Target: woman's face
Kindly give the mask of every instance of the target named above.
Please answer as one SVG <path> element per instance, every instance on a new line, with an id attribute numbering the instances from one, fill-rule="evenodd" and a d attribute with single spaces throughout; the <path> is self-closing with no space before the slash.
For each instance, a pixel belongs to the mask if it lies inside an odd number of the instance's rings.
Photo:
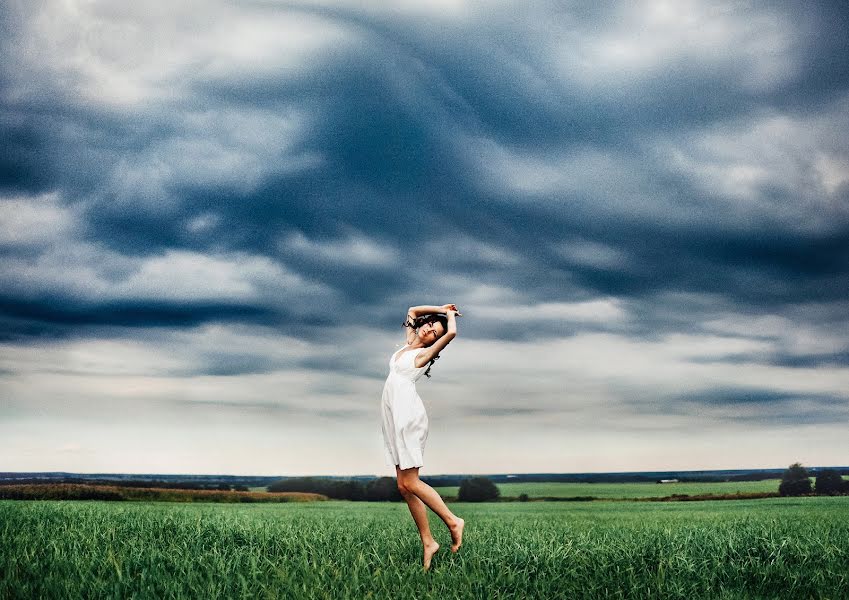
<path id="1" fill-rule="evenodd" d="M 440 321 L 434 321 L 420 326 L 417 333 L 420 340 L 428 346 L 432 344 L 445 333 L 444 327 Z"/>

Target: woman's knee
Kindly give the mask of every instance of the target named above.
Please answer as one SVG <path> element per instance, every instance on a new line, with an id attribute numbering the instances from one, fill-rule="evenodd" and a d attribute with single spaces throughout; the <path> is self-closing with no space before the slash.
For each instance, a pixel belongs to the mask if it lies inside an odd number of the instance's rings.
<path id="1" fill-rule="evenodd" d="M 397 483 L 399 491 L 402 495 L 405 495 L 412 492 L 418 477 L 413 476 L 402 476 L 398 478 Z"/>

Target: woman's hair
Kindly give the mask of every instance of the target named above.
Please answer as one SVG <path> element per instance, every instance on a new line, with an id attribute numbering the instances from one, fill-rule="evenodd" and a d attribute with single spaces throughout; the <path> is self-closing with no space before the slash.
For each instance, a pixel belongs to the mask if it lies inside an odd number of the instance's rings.
<path id="1" fill-rule="evenodd" d="M 447 332 L 448 326 L 448 322 L 447 318 L 444 314 L 432 313 L 430 314 L 422 315 L 413 319 L 409 318 L 401 325 L 405 327 L 411 327 L 416 330 L 420 327 L 428 323 L 439 321 L 443 326 L 444 331 Z M 429 361 L 428 368 L 423 375 L 430 377 L 430 370 L 435 361 L 440 357 L 437 355 Z"/>

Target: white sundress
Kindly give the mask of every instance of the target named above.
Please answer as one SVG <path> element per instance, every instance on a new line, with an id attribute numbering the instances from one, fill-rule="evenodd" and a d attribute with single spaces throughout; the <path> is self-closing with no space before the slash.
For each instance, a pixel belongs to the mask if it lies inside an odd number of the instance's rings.
<path id="1" fill-rule="evenodd" d="M 399 351 L 393 354 L 389 363 L 389 374 L 384 385 L 381 404 L 383 440 L 387 467 L 397 465 L 402 469 L 423 466 L 423 453 L 428 434 L 428 419 L 424 405 L 416 390 L 415 382 L 427 371 L 428 364 L 418 368 L 414 364 L 415 357 L 424 349 L 411 350 L 406 346 Z"/>

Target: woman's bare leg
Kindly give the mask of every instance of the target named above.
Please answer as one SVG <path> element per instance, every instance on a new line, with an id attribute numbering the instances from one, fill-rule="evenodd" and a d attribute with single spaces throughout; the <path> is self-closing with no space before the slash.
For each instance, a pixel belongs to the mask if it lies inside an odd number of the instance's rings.
<path id="1" fill-rule="evenodd" d="M 400 472 L 396 464 L 396 473 L 399 473 L 398 479 L 399 489 L 408 506 L 419 531 L 423 547 L 423 567 L 426 571 L 430 568 L 431 560 L 433 556 L 438 550 L 440 546 L 435 540 L 432 535 L 427 517 L 427 510 L 425 504 L 411 492 L 402 487 Z"/>
<path id="2" fill-rule="evenodd" d="M 451 551 L 456 553 L 462 543 L 462 535 L 465 522 L 450 511 L 438 493 L 430 486 L 419 479 L 418 473 L 419 467 L 414 467 L 402 470 L 397 469 L 399 488 L 410 492 L 439 516 L 450 530 L 452 538 Z"/>

